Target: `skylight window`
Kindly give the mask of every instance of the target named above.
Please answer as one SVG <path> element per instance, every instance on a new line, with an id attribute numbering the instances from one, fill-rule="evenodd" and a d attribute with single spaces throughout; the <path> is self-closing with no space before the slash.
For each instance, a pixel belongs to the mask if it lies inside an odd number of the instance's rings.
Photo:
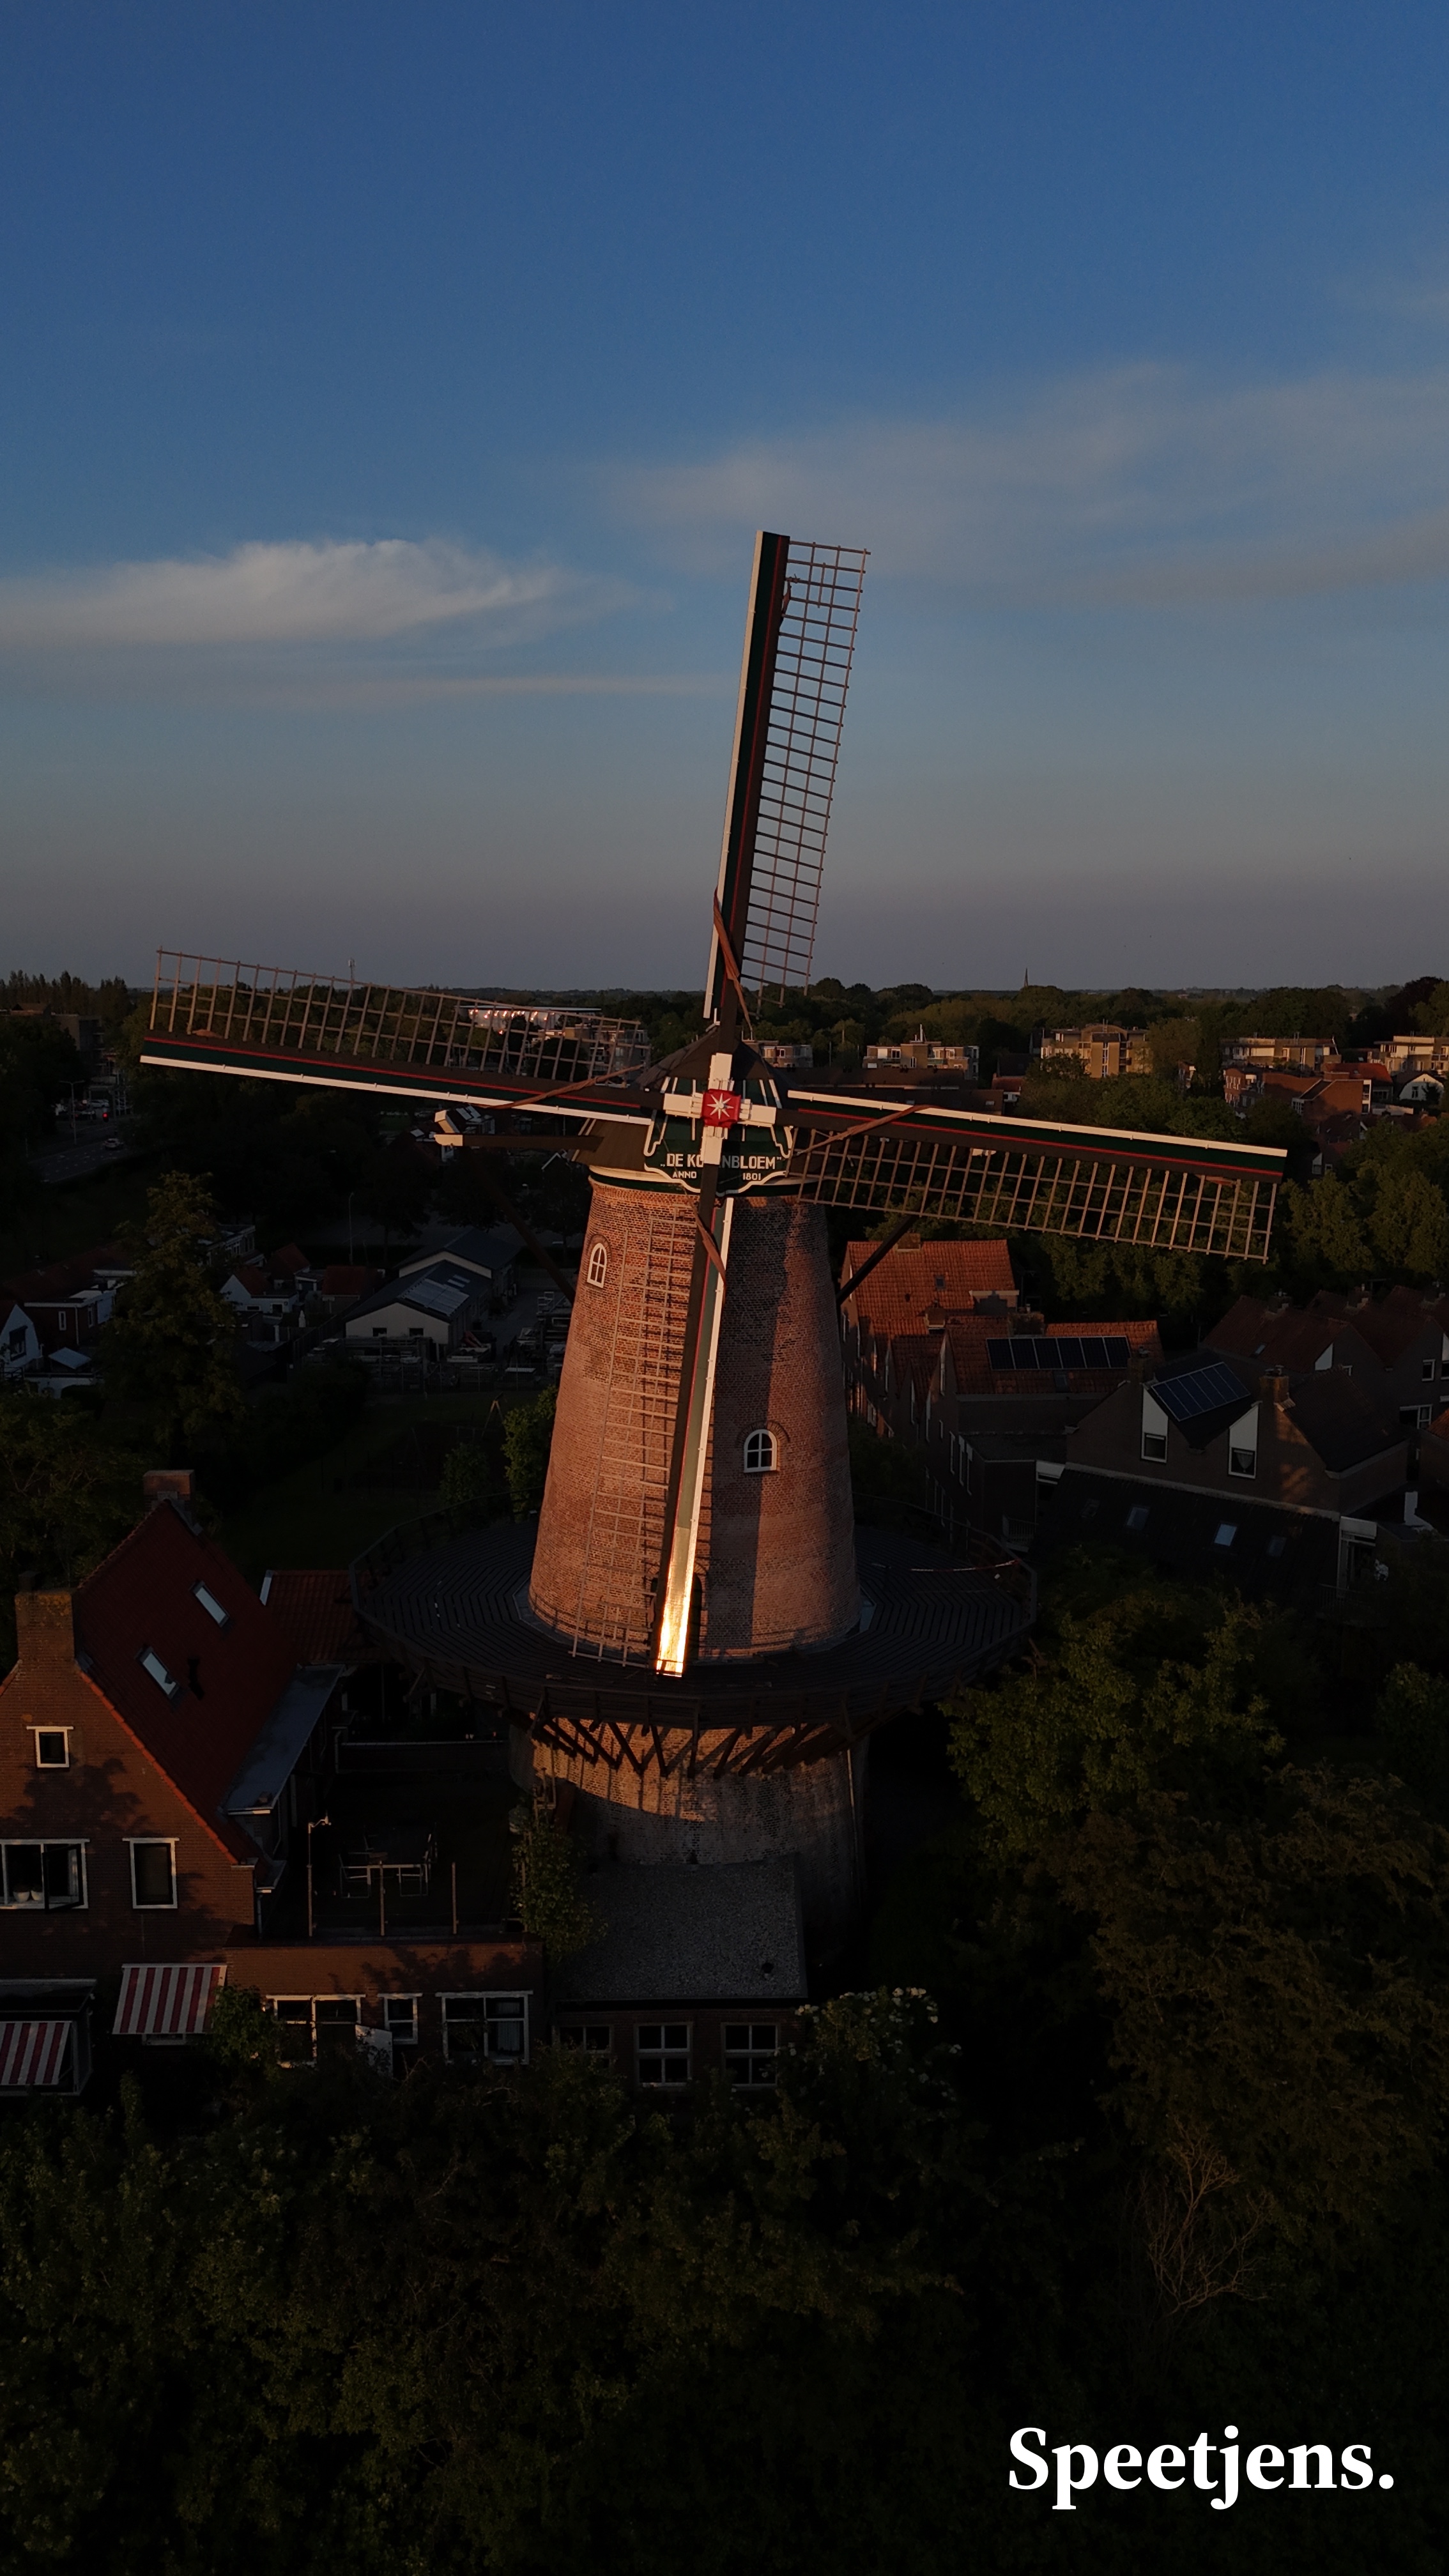
<path id="1" fill-rule="evenodd" d="M 1132 1508 L 1126 1517 L 1125 1527 L 1130 1532 L 1139 1534 L 1146 1528 L 1149 1515 L 1147 1507 L 1139 1506 Z"/>
<path id="2" fill-rule="evenodd" d="M 1236 1537 L 1238 1525 L 1230 1522 L 1223 1522 L 1217 1526 L 1214 1542 L 1215 1546 L 1226 1549 L 1231 1547 Z"/>
<path id="3" fill-rule="evenodd" d="M 168 1699 L 173 1701 L 181 1695 L 181 1686 L 171 1675 L 160 1657 L 149 1647 L 142 1650 L 138 1659 L 144 1669 Z"/>
<path id="4" fill-rule="evenodd" d="M 219 1601 L 203 1583 L 198 1582 L 192 1587 L 194 1597 L 219 1628 L 224 1629 L 230 1624 L 230 1614 Z"/>

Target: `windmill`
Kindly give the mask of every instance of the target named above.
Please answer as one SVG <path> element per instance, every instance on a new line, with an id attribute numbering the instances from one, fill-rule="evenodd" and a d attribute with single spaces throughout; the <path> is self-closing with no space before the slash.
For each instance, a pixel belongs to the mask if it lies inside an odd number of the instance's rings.
<path id="1" fill-rule="evenodd" d="M 836 769 L 866 561 L 863 551 L 762 533 L 756 540 L 720 866 L 712 910 L 702 1038 L 655 1066 L 642 1031 L 594 1012 L 534 1008 L 163 952 L 143 1062 L 489 1108 L 498 1148 L 563 1147 L 589 1169 L 593 1197 L 560 1388 L 549 1480 L 537 1531 L 384 1546 L 354 1572 L 361 1610 L 423 1673 L 508 1710 L 546 1764 L 590 1792 L 658 1814 L 700 1811 L 699 1781 L 754 1783 L 848 1752 L 878 1719 L 1009 1652 L 1029 1614 L 1029 1578 L 1010 1560 L 952 1570 L 875 1542 L 863 1575 L 852 1520 L 836 1311 L 823 1216 L 834 1205 L 876 1220 L 952 1219 L 1111 1243 L 1263 1259 L 1284 1155 L 1237 1143 L 1055 1124 L 945 1106 L 927 1090 L 883 1102 L 812 1075 L 778 1075 L 751 1042 L 751 999 L 808 985 Z"/>

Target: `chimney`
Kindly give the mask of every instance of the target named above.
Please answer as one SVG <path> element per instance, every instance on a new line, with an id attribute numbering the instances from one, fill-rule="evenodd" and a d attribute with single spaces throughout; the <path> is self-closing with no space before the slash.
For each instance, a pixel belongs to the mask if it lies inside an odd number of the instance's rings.
<path id="1" fill-rule="evenodd" d="M 1258 1382 L 1258 1393 L 1261 1399 L 1281 1407 L 1288 1403 L 1288 1371 L 1280 1364 L 1273 1364 L 1263 1369 Z"/>
<path id="2" fill-rule="evenodd" d="M 191 1503 L 194 1492 L 194 1470 L 187 1468 L 145 1470 L 143 1477 L 143 1492 L 148 1505 L 153 1506 L 165 1499 L 171 1498 L 184 1503 Z"/>
<path id="3" fill-rule="evenodd" d="M 75 1661 L 75 1645 L 72 1592 L 24 1588 L 17 1593 L 15 1601 L 18 1662 L 33 1677 L 38 1671 L 69 1672 Z"/>
<path id="4" fill-rule="evenodd" d="M 1155 1372 L 1155 1365 L 1151 1354 L 1145 1349 L 1138 1349 L 1130 1352 L 1128 1367 L 1128 1383 L 1145 1384 L 1150 1382 Z"/>

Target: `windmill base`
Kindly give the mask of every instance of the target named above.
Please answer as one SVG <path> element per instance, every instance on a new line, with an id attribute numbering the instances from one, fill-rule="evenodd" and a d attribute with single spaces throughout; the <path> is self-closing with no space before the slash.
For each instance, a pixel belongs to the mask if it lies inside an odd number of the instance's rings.
<path id="1" fill-rule="evenodd" d="M 798 1866 L 807 1955 L 822 1966 L 842 1950 L 860 1917 L 863 1892 L 861 1825 L 868 1737 L 849 1751 L 799 1767 L 756 1776 L 715 1776 L 701 1767 L 691 1776 L 683 1759 L 666 1774 L 653 1764 L 640 1773 L 567 1754 L 515 1727 L 509 1731 L 512 1776 L 525 1789 L 552 1781 L 574 1789 L 569 1828 L 590 1862 L 601 1865 L 720 1864 L 795 1857 Z"/>

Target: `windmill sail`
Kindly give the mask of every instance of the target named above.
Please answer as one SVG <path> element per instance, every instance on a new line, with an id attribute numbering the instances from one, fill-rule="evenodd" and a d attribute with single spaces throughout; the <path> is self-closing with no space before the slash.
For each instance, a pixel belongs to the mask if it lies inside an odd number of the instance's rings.
<path id="1" fill-rule="evenodd" d="M 884 1215 L 912 1214 L 1096 1241 L 1255 1260 L 1267 1259 L 1277 1185 L 1286 1162 L 1282 1150 L 1201 1138 L 1146 1134 L 922 1107 L 902 1108 L 862 1125 L 859 1100 L 837 1099 L 830 1112 L 818 1096 L 791 1098 L 790 1115 L 799 1122 L 797 1147 L 783 1185 L 803 1200 Z M 812 1121 L 831 1115 L 840 1121 L 834 1134 L 822 1133 Z"/>
<path id="2" fill-rule="evenodd" d="M 826 843 L 867 552 L 761 532 L 757 540 L 705 1004 L 706 1020 L 718 1019 L 733 965 L 747 994 L 805 986 L 810 980 Z"/>

